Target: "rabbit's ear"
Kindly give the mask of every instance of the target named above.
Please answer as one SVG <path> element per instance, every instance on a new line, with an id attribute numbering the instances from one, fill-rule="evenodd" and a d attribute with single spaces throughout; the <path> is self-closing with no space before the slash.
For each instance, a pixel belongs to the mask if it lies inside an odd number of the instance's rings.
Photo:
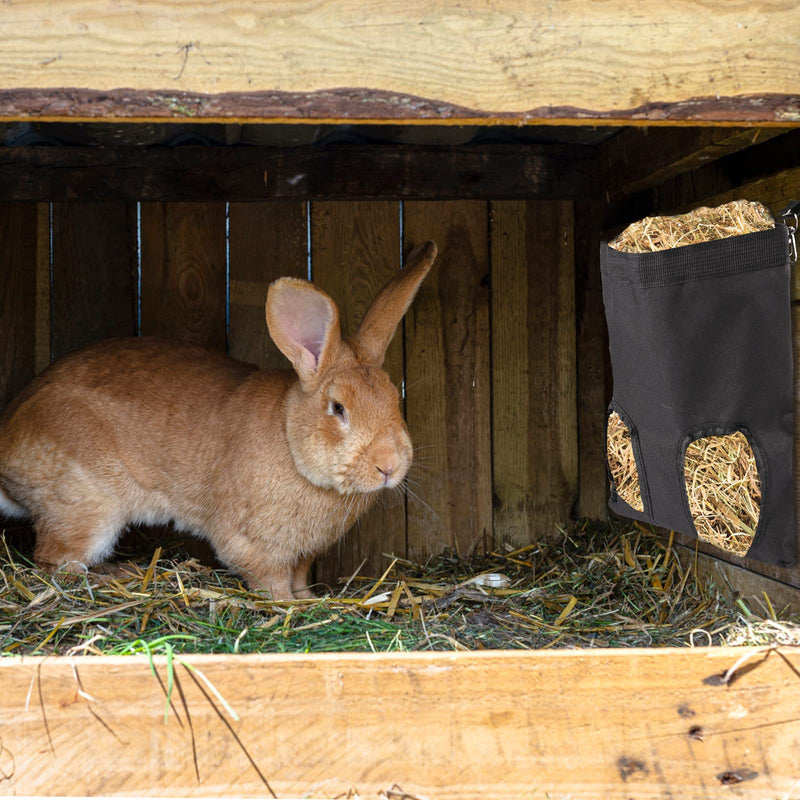
<path id="1" fill-rule="evenodd" d="M 409 307 L 422 281 L 429 271 L 437 255 L 437 248 L 434 242 L 429 241 L 414 248 L 407 258 L 403 269 L 381 291 L 372 303 L 364 316 L 357 335 L 352 343 L 361 361 L 376 366 L 381 366 L 387 349 L 394 335 L 397 326 Z"/>
<path id="2" fill-rule="evenodd" d="M 337 306 L 329 296 L 306 281 L 294 278 L 279 278 L 269 286 L 266 304 L 266 317 L 268 330 L 273 340 L 282 353 L 290 360 L 299 378 L 304 391 L 312 391 L 318 386 L 320 378 L 329 367 L 340 340 L 339 317 Z"/>

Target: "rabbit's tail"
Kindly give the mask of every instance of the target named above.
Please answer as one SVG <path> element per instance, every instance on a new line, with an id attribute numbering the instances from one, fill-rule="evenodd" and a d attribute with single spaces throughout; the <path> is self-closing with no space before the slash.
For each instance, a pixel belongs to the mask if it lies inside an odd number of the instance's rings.
<path id="1" fill-rule="evenodd" d="M 5 492 L 0 483 L 0 516 L 4 516 L 12 518 L 26 518 L 30 516 L 27 510 L 12 500 Z"/>

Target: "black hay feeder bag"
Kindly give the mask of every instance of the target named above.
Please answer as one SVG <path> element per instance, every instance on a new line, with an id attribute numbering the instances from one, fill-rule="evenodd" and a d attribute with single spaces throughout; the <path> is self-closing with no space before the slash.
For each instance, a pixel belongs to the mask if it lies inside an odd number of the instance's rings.
<path id="1" fill-rule="evenodd" d="M 778 223 L 773 229 L 656 252 L 640 253 L 618 252 L 604 243 L 601 248 L 602 283 L 614 386 L 609 416 L 616 414 L 628 430 L 641 496 L 638 510 L 621 498 L 611 475 L 610 509 L 619 514 L 697 537 L 698 533 L 688 497 L 684 460 L 693 441 L 741 432 L 754 453 L 761 495 L 758 521 L 746 552 L 747 558 L 787 567 L 795 562 L 793 495 L 793 372 L 790 298 L 790 263 L 794 256 L 793 227 Z"/>

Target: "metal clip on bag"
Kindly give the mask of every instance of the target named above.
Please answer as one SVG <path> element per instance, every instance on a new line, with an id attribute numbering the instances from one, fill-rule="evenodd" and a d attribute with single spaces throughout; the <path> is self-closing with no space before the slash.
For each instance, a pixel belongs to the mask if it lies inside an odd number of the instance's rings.
<path id="1" fill-rule="evenodd" d="M 792 355 L 790 304 L 790 262 L 794 255 L 793 226 L 777 224 L 773 229 L 653 253 L 626 253 L 601 245 L 602 282 L 614 385 L 611 412 L 615 410 L 629 430 L 641 495 L 641 512 L 624 501 L 612 484 L 610 508 L 618 514 L 697 536 L 683 473 L 687 447 L 697 439 L 742 431 L 754 453 L 761 493 L 760 512 L 747 557 L 785 567 L 794 564 Z M 794 216 L 797 207 L 790 207 L 785 214 Z"/>

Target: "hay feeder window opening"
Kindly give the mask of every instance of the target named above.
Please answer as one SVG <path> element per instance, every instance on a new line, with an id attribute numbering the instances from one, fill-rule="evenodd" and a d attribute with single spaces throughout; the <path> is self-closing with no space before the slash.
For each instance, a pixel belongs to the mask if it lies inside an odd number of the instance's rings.
<path id="1" fill-rule="evenodd" d="M 644 512 L 644 506 L 631 429 L 616 410 L 612 410 L 608 417 L 607 428 L 607 457 L 612 488 L 619 496 L 623 500 L 636 511 Z"/>
<path id="2" fill-rule="evenodd" d="M 754 451 L 746 435 L 741 430 L 727 434 L 697 438 L 687 446 L 683 464 L 685 484 L 690 513 L 699 538 L 723 550 L 738 556 L 745 556 L 753 543 L 759 523 L 761 498 L 761 486 Z"/>

